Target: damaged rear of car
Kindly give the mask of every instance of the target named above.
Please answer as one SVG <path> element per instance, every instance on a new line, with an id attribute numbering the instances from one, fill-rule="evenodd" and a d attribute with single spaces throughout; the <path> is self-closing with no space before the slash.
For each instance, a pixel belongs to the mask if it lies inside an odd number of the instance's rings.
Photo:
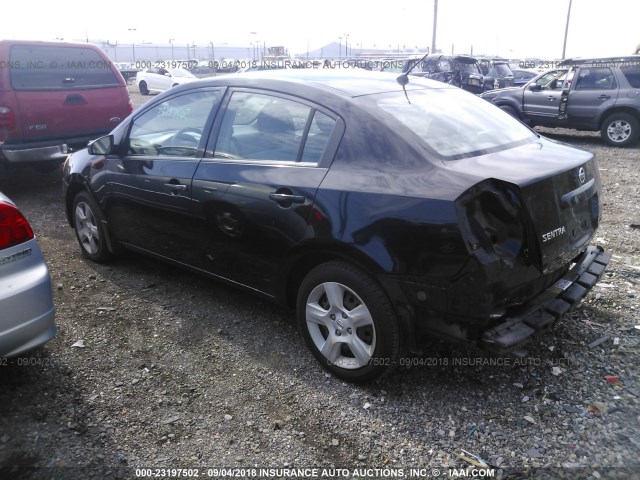
<path id="1" fill-rule="evenodd" d="M 423 146 L 422 156 L 431 160 L 433 168 L 419 172 L 408 167 L 408 178 L 399 172 L 396 181 L 401 182 L 408 196 L 429 197 L 429 201 L 414 209 L 413 231 L 406 230 L 407 237 L 394 257 L 399 264 L 405 264 L 403 275 L 383 275 L 381 280 L 393 297 L 400 316 L 408 326 L 407 339 L 429 336 L 468 342 L 501 354 L 517 351 L 537 333 L 548 329 L 565 313 L 577 304 L 598 281 L 610 259 L 610 254 L 590 244 L 598 226 L 600 213 L 600 181 L 594 154 L 544 139 L 496 109 L 485 109 L 463 91 L 464 103 L 452 101 L 453 94 L 442 95 L 432 90 L 428 96 L 418 92 L 408 92 L 408 102 L 399 97 L 376 98 L 377 105 L 394 116 L 408 131 L 395 130 L 409 142 L 412 134 L 421 140 L 410 143 Z"/>

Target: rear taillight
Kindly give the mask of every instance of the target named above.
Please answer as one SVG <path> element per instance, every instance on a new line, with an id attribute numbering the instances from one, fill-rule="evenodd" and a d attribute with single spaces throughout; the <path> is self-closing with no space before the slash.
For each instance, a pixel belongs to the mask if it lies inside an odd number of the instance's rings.
<path id="1" fill-rule="evenodd" d="M 11 130 L 15 129 L 15 118 L 13 110 L 9 107 L 0 105 L 0 128 Z"/>
<path id="2" fill-rule="evenodd" d="M 127 109 L 127 113 L 128 115 L 132 113 L 133 111 L 133 107 L 131 99 L 129 97 Z"/>
<path id="3" fill-rule="evenodd" d="M 14 246 L 34 238 L 33 232 L 27 220 L 22 214 L 14 205 L 0 201 L 0 250 Z"/>
<path id="4" fill-rule="evenodd" d="M 498 259 L 503 265 L 512 265 L 515 260 L 520 258 L 526 261 L 530 254 L 528 247 L 528 222 L 517 189 L 513 186 L 500 182 L 489 180 L 481 183 L 469 190 L 459 198 L 457 202 L 462 231 L 470 251 L 481 258 L 484 264 Z"/>

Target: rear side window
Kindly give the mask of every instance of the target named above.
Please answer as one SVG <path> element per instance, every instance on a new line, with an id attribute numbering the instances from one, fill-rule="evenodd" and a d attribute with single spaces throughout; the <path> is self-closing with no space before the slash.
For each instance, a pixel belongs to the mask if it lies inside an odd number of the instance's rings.
<path id="1" fill-rule="evenodd" d="M 74 47 L 29 45 L 16 45 L 11 48 L 9 65 L 11 84 L 14 90 L 68 90 L 119 86 L 120 84 L 112 69 L 110 60 L 106 60 L 96 51 L 90 48 Z"/>
<path id="2" fill-rule="evenodd" d="M 618 88 L 613 73 L 610 68 L 582 68 L 579 73 L 576 83 L 576 90 L 592 90 L 613 89 Z"/>
<path id="3" fill-rule="evenodd" d="M 621 67 L 622 72 L 629 83 L 633 88 L 640 88 L 640 65 L 635 65 L 631 66 L 625 66 Z"/>
<path id="4" fill-rule="evenodd" d="M 286 162 L 319 162 L 329 141 L 330 136 L 336 123 L 333 119 L 310 106 L 287 99 L 260 93 L 234 92 L 223 118 L 215 149 L 214 156 L 220 158 L 262 160 L 274 160 Z"/>

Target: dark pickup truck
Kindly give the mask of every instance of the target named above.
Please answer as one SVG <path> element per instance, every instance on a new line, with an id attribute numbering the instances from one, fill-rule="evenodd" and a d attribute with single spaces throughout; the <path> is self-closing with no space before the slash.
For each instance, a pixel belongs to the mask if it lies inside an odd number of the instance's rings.
<path id="1" fill-rule="evenodd" d="M 540 74 L 524 86 L 494 90 L 483 93 L 482 97 L 531 126 L 561 127 L 582 130 L 600 131 L 603 139 L 611 146 L 626 147 L 635 143 L 640 135 L 640 55 L 624 57 L 584 59 L 569 59 L 558 63 L 556 68 Z"/>

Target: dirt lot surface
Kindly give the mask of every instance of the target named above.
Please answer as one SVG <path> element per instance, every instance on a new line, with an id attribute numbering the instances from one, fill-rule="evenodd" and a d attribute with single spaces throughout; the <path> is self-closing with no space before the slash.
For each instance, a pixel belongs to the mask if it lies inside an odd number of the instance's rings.
<path id="1" fill-rule="evenodd" d="M 483 459 L 498 478 L 631 478 L 640 476 L 640 300 L 640 146 L 622 150 L 605 147 L 597 135 L 545 129 L 544 134 L 597 153 L 603 184 L 603 217 L 595 242 L 612 251 L 614 256 L 605 276 L 576 311 L 564 318 L 554 331 L 538 338 L 530 347 L 527 360 L 489 358 L 479 351 L 429 342 L 413 367 L 398 370 L 390 377 L 369 386 L 353 386 L 328 376 L 308 352 L 293 323 L 294 315 L 244 293 L 131 253 L 109 265 L 96 265 L 84 260 L 63 212 L 60 171 L 42 175 L 25 169 L 0 186 L 22 209 L 36 232 L 49 265 L 53 281 L 59 334 L 44 349 L 0 367 L 0 478 L 139 478 L 150 473 L 163 478 L 222 477 L 222 472 L 244 477 L 259 476 L 261 467 L 282 469 L 264 476 L 290 478 L 290 469 L 334 469 L 333 478 L 382 478 L 403 474 L 405 478 L 447 478 Z M 136 107 L 147 98 L 134 94 Z M 305 478 L 319 477 L 309 470 Z M 217 471 L 221 468 L 250 470 Z"/>

